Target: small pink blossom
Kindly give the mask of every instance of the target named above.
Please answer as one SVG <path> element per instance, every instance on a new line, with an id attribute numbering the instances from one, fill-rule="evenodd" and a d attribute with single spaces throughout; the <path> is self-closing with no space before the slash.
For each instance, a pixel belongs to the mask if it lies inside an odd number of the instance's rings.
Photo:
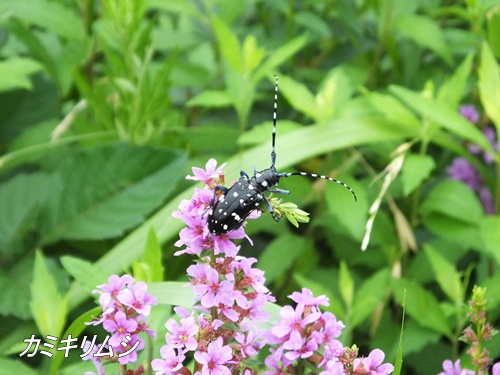
<path id="1" fill-rule="evenodd" d="M 228 346 L 224 346 L 222 337 L 218 337 L 216 341 L 210 343 L 208 346 L 207 352 L 203 352 L 199 351 L 195 352 L 194 356 L 197 362 L 202 365 L 201 375 L 230 375 L 231 373 L 229 369 L 226 365 L 232 358 L 232 349 Z"/>
<path id="2" fill-rule="evenodd" d="M 475 375 L 474 371 L 469 370 L 465 369 L 462 369 L 460 365 L 460 361 L 461 360 L 457 359 L 454 364 L 451 360 L 446 360 L 443 362 L 443 366 L 444 372 L 439 373 L 438 375 Z"/>
<path id="3" fill-rule="evenodd" d="M 217 162 L 213 157 L 206 163 L 205 170 L 197 167 L 192 167 L 192 171 L 195 176 L 186 176 L 186 179 L 201 181 L 206 184 L 210 184 L 213 180 L 217 178 L 222 174 L 223 174 L 222 170 L 228 163 L 224 163 L 217 169 Z"/>
<path id="4" fill-rule="evenodd" d="M 385 357 L 385 354 L 379 349 L 374 349 L 367 357 L 360 359 L 354 359 L 353 366 L 354 372 L 362 366 L 367 373 L 371 375 L 386 375 L 391 374 L 394 370 L 394 366 L 391 364 L 382 364 Z"/>

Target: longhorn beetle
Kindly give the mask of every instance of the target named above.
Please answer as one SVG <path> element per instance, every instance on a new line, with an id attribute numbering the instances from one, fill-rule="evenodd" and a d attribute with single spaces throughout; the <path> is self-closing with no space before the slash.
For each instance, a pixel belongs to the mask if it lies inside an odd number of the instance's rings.
<path id="1" fill-rule="evenodd" d="M 213 235 L 218 236 L 239 228 L 254 209 L 255 211 L 263 200 L 274 221 L 278 222 L 280 219 L 275 213 L 268 200 L 263 193 L 266 192 L 284 194 L 289 194 L 289 191 L 276 188 L 272 189 L 272 187 L 277 186 L 281 178 L 300 175 L 301 176 L 310 176 L 316 178 L 320 178 L 335 182 L 347 188 L 353 195 L 355 200 L 358 201 L 355 192 L 346 184 L 340 181 L 326 176 L 302 172 L 296 172 L 290 173 L 286 172 L 278 173 L 275 167 L 276 156 L 275 147 L 278 92 L 278 76 L 275 75 L 275 89 L 273 119 L 272 144 L 271 149 L 271 167 L 257 172 L 254 166 L 252 178 L 242 170 L 240 173 L 240 177 L 236 183 L 229 188 L 219 185 L 215 187 L 212 199 L 207 209 L 210 210 L 207 222 L 209 231 Z M 216 202 L 217 190 L 223 193 Z"/>

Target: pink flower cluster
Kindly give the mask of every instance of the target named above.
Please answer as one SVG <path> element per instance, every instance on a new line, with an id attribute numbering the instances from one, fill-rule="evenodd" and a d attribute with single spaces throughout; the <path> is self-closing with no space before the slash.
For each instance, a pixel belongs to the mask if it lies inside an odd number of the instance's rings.
<path id="1" fill-rule="evenodd" d="M 289 297 L 296 303 L 296 307 L 284 306 L 280 313 L 281 320 L 266 334 L 266 343 L 272 345 L 271 353 L 264 362 L 271 371 L 265 371 L 263 375 L 276 375 L 286 373 L 294 373 L 293 369 L 297 360 L 306 360 L 310 362 L 310 366 L 317 366 L 321 375 L 367 374 L 378 375 L 384 375 L 392 373 L 395 368 L 390 364 L 382 364 L 385 356 L 381 350 L 375 349 L 367 358 L 357 358 L 357 349 L 353 354 L 346 350 L 338 339 L 344 326 L 332 313 L 326 312 L 322 313 L 319 308 L 320 305 L 329 306 L 328 298 L 324 296 L 314 297 L 309 289 L 303 288 L 302 293 L 294 292 Z"/>
<path id="2" fill-rule="evenodd" d="M 494 214 L 494 207 L 492 195 L 489 189 L 480 173 L 470 161 L 463 157 L 457 157 L 453 159 L 451 166 L 447 168 L 448 175 L 453 179 L 464 182 L 474 191 L 477 193 L 486 213 L 489 214 Z M 476 123 L 479 119 L 479 114 L 473 105 L 462 105 L 459 112 L 472 123 Z M 495 129 L 489 126 L 483 127 L 483 133 L 495 151 L 498 151 L 498 144 Z M 472 144 L 467 147 L 471 154 L 482 155 L 483 159 L 486 164 L 490 164 L 494 161 L 492 155 L 484 151 L 477 145 Z"/>
<path id="3" fill-rule="evenodd" d="M 186 253 L 198 256 L 197 263 L 186 269 L 195 297 L 192 314 L 180 307 L 173 309 L 181 319 L 169 319 L 166 324 L 165 345 L 160 349 L 161 359 L 152 360 L 151 366 L 157 375 L 191 375 L 222 375 L 237 374 L 252 375 L 257 373 L 251 364 L 258 363 L 255 358 L 260 351 L 265 350 L 269 353 L 265 361 L 269 374 L 298 373 L 293 367 L 298 366 L 301 361 L 308 361 L 325 374 L 351 374 L 350 368 L 355 368 L 354 374 L 386 375 L 394 371 L 391 364 L 382 364 L 384 353 L 377 349 L 365 358 L 357 358 L 357 351 L 349 357 L 338 339 L 344 326 L 333 314 L 320 312 L 319 305 L 329 305 L 326 296 L 315 298 L 308 289 L 303 289 L 302 293 L 295 292 L 289 297 L 296 303 L 296 307 L 286 306 L 282 308 L 279 321 L 269 330 L 263 329 L 263 323 L 268 321 L 268 315 L 264 310 L 266 303 L 275 301 L 264 284 L 264 272 L 253 267 L 257 259 L 238 256 L 239 247 L 230 240 L 245 238 L 244 227 L 220 236 L 213 236 L 207 231 L 204 215 L 213 195 L 211 190 L 217 185 L 222 174 L 222 167 L 216 169 L 216 161 L 212 159 L 206 164 L 206 171 L 193 167 L 194 177 L 187 178 L 203 181 L 206 185 L 204 189 L 196 189 L 192 199 L 181 203 L 179 212 L 174 213 L 175 217 L 184 221 L 187 227 L 182 230 L 176 245 L 185 247 L 175 255 Z M 194 372 L 187 368 L 185 363 L 194 358 Z"/>
<path id="4" fill-rule="evenodd" d="M 475 375 L 476 373 L 475 371 L 466 369 L 462 369 L 460 364 L 460 360 L 456 360 L 454 363 L 450 360 L 445 360 L 442 365 L 444 371 L 439 373 L 438 375 Z M 494 364 L 492 368 L 492 375 L 500 375 L 500 361 L 499 363 Z"/>
<path id="5" fill-rule="evenodd" d="M 97 325 L 101 324 L 110 335 L 108 342 L 103 344 L 112 358 L 122 365 L 133 363 L 137 360 L 138 351 L 144 348 L 144 340 L 138 335 L 143 331 L 155 338 L 155 332 L 149 329 L 145 318 L 150 314 L 151 306 L 157 303 L 157 299 L 147 293 L 147 284 L 143 282 L 134 282 L 134 278 L 129 275 L 113 275 L 108 278 L 108 283 L 100 285 L 93 292 L 100 295 L 99 302 L 103 311 L 99 319 L 87 324 Z M 92 356 L 84 358 L 93 360 L 100 374 L 104 373 L 100 362 L 102 357 Z M 98 345 L 92 353 L 93 355 L 100 346 Z"/>

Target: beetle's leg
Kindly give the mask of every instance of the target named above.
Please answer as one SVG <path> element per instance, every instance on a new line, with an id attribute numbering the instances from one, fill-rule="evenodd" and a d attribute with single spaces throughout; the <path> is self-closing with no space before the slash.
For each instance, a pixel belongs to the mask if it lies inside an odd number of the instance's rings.
<path id="1" fill-rule="evenodd" d="M 282 194 L 290 194 L 290 191 L 281 189 L 271 189 L 273 190 L 269 190 L 267 191 L 271 193 Z"/>
<path id="2" fill-rule="evenodd" d="M 267 208 L 269 212 L 273 218 L 275 222 L 279 222 L 281 220 L 275 213 L 270 203 L 266 197 L 263 197 L 263 199 Z"/>
<path id="3" fill-rule="evenodd" d="M 202 218 L 203 218 L 208 211 L 215 206 L 215 199 L 218 191 L 222 191 L 224 195 L 226 194 L 229 189 L 226 187 L 221 185 L 218 185 L 213 189 L 213 193 L 212 198 L 209 204 L 204 212 L 203 211 Z"/>

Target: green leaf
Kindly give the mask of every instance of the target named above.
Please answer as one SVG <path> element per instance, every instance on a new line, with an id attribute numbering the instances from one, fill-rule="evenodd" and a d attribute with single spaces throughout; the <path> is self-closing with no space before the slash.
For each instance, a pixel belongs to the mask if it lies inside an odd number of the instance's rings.
<path id="1" fill-rule="evenodd" d="M 28 366 L 19 360 L 13 360 L 4 358 L 0 358 L 0 375 L 10 375 L 14 374 L 33 375 L 39 375 L 39 373 Z"/>
<path id="2" fill-rule="evenodd" d="M 437 281 L 440 287 L 450 300 L 454 303 L 457 308 L 460 308 L 463 301 L 463 293 L 459 274 L 456 270 L 454 265 L 440 253 L 431 246 L 427 244 L 424 248 L 425 253 L 430 263 Z"/>
<path id="3" fill-rule="evenodd" d="M 152 283 L 148 284 L 148 293 L 152 295 L 157 298 L 159 304 L 164 304 L 174 306 L 181 306 L 187 308 L 191 308 L 194 304 L 194 300 L 195 296 L 191 288 L 187 282 L 170 282 Z"/>
<path id="4" fill-rule="evenodd" d="M 189 107 L 197 106 L 213 108 L 222 107 L 226 107 L 231 106 L 232 100 L 227 93 L 219 91 L 215 91 L 207 90 L 191 98 L 185 105 Z"/>
<path id="5" fill-rule="evenodd" d="M 339 291 L 346 306 L 348 311 L 352 310 L 354 298 L 354 281 L 345 262 L 346 261 L 341 261 L 339 271 L 339 276 L 338 285 Z"/>
<path id="6" fill-rule="evenodd" d="M 478 199 L 470 188 L 462 182 L 450 180 L 445 180 L 436 186 L 429 194 L 421 207 L 421 212 L 424 216 L 436 213 L 446 216 L 459 221 L 473 225 L 477 225 L 483 216 L 483 209 Z"/>
<path id="7" fill-rule="evenodd" d="M 32 278 L 33 261 L 32 258 L 25 258 L 18 263 L 9 267 L 9 269 L 4 268 L 0 269 L 0 311 L 1 315 L 6 316 L 10 315 L 22 320 L 26 320 L 32 317 L 29 307 L 30 295 L 30 285 Z"/>
<path id="8" fill-rule="evenodd" d="M 73 256 L 62 256 L 60 259 L 65 270 L 90 294 L 97 286 L 107 282 L 109 274 L 108 274 L 98 266 L 89 262 Z"/>
<path id="9" fill-rule="evenodd" d="M 481 235 L 484 242 L 485 248 L 495 259 L 500 266 L 500 217 L 496 216 L 485 216 L 480 222 Z"/>
<path id="10" fill-rule="evenodd" d="M 244 71 L 244 64 L 241 47 L 239 42 L 235 34 L 222 19 L 212 14 L 212 21 L 218 43 L 221 53 L 226 61 L 231 65 L 233 69 L 240 73 Z"/>
<path id="11" fill-rule="evenodd" d="M 314 96 L 307 87 L 303 84 L 297 82 L 293 79 L 284 75 L 280 75 L 279 78 L 280 91 L 290 104 L 294 108 L 299 111 L 303 113 L 307 116 L 312 119 L 316 119 L 317 114 L 316 101 Z"/>
<path id="12" fill-rule="evenodd" d="M 264 62 L 256 71 L 252 79 L 254 83 L 258 82 L 263 78 L 261 77 L 269 76 L 272 74 L 277 74 L 276 70 L 279 65 L 286 61 L 290 59 L 300 51 L 307 43 L 309 38 L 307 33 L 306 33 L 289 41 L 282 46 L 275 49 L 274 51 Z M 280 77 L 281 80 L 281 74 Z"/>
<path id="13" fill-rule="evenodd" d="M 146 241 L 143 260 L 143 264 L 148 265 L 148 272 L 145 278 L 139 278 L 134 271 L 134 276 L 139 279 L 148 282 L 159 282 L 163 280 L 164 270 L 162 263 L 162 250 L 160 245 L 154 228 L 151 228 Z"/>
<path id="14" fill-rule="evenodd" d="M 464 60 L 461 65 L 457 68 L 452 76 L 440 87 L 438 95 L 438 101 L 444 103 L 451 108 L 457 108 L 464 94 L 467 85 L 467 81 L 470 75 L 472 67 L 473 55 L 469 54 Z"/>
<path id="15" fill-rule="evenodd" d="M 295 13 L 294 14 L 294 22 L 299 25 L 323 37 L 331 37 L 332 31 L 330 25 L 318 14 L 313 12 L 307 11 L 300 11 Z"/>
<path id="16" fill-rule="evenodd" d="M 412 192 L 427 178 L 435 167 L 435 163 L 433 158 L 427 155 L 409 154 L 405 156 L 404 163 L 400 174 L 403 184 L 403 192 L 404 196 L 408 196 Z"/>
<path id="17" fill-rule="evenodd" d="M 405 290 L 406 292 L 406 313 L 423 327 L 428 328 L 434 331 L 451 338 L 452 334 L 449 325 L 449 321 L 433 294 L 426 290 L 416 282 L 404 279 L 392 279 L 392 289 L 398 303 L 402 303 Z"/>
<path id="18" fill-rule="evenodd" d="M 421 212 L 424 224 L 434 233 L 455 243 L 459 243 L 463 246 L 472 246 L 475 248 L 481 248 L 482 242 L 478 225 L 483 216 L 483 209 L 478 199 L 472 191 L 463 183 L 456 181 L 444 181 L 435 187 L 428 196 L 421 206 Z"/>
<path id="19" fill-rule="evenodd" d="M 453 108 L 444 105 L 432 99 L 426 97 L 400 86 L 391 86 L 389 90 L 421 115 L 427 117 L 438 125 L 457 135 L 478 145 L 486 151 L 493 153 L 492 148 L 488 141 L 478 128 L 465 119 Z"/>
<path id="20" fill-rule="evenodd" d="M 269 283 L 283 276 L 296 260 L 311 244 L 303 238 L 292 234 L 288 234 L 279 237 L 268 245 L 265 250 L 259 258 L 258 267 L 265 271 L 266 282 Z M 280 259 L 280 261 L 276 263 L 276 259 Z"/>
<path id="21" fill-rule="evenodd" d="M 350 321 L 351 329 L 353 329 L 365 320 L 368 316 L 374 312 L 378 305 L 382 303 L 386 299 L 387 289 L 389 285 L 390 275 L 389 271 L 387 269 L 383 269 L 366 279 L 358 289 L 356 293 L 352 309 L 352 317 Z"/>
<path id="22" fill-rule="evenodd" d="M 320 90 L 315 99 L 317 112 L 314 118 L 317 122 L 322 122 L 333 116 L 338 117 L 350 99 L 353 93 L 353 88 L 349 78 L 342 68 L 335 68 L 330 72 L 322 83 Z"/>
<path id="23" fill-rule="evenodd" d="M 46 176 L 41 173 L 37 173 L 29 175 L 20 174 L 0 185 L 0 219 L 0 254 L 7 259 L 14 257 L 21 251 L 26 249 L 33 244 L 29 242 L 29 238 L 27 234 L 34 229 L 34 225 L 48 180 Z"/>
<path id="24" fill-rule="evenodd" d="M 497 58 L 500 59 L 500 38 L 497 36 L 500 35 L 500 5 L 496 5 L 491 8 L 487 13 L 486 17 L 487 25 L 487 39 L 492 51 Z"/>
<path id="25" fill-rule="evenodd" d="M 30 22 L 36 25 L 49 30 L 53 32 L 62 38 L 69 40 L 76 40 L 81 42 L 85 39 L 85 34 L 83 22 L 83 18 L 79 17 L 73 12 L 69 8 L 65 7 L 60 3 L 43 0 L 25 0 L 21 1 L 15 0 L 1 0 L 0 9 L 8 12 L 19 18 Z"/>
<path id="26" fill-rule="evenodd" d="M 252 35 L 248 35 L 245 39 L 243 46 L 243 57 L 245 68 L 246 73 L 252 73 L 256 67 L 260 64 L 265 54 L 265 50 L 262 48 L 258 48 L 256 38 Z"/>
<path id="27" fill-rule="evenodd" d="M 41 69 L 41 65 L 37 62 L 31 59 L 25 58 L 11 58 L 0 62 L 0 92 L 7 91 L 18 88 L 28 89 L 32 89 L 32 83 L 29 77 L 33 73 L 38 71 Z"/>
<path id="28" fill-rule="evenodd" d="M 62 297 L 57 288 L 56 283 L 52 275 L 49 271 L 45 262 L 43 254 L 38 250 L 35 255 L 35 260 L 33 272 L 33 279 L 31 285 L 31 297 L 30 308 L 35 321 L 39 330 L 43 336 L 50 335 L 57 337 L 61 334 L 67 317 L 67 297 Z"/>
<path id="29" fill-rule="evenodd" d="M 497 134 L 500 133 L 500 68 L 495 59 L 487 43 L 483 43 L 481 51 L 481 60 L 478 73 L 479 75 L 479 88 L 481 101 L 486 112 L 495 124 L 497 130 Z M 495 153 L 488 149 L 482 147 L 493 155 Z"/>
<path id="30" fill-rule="evenodd" d="M 63 239 L 101 239 L 120 235 L 123 231 L 141 222 L 146 214 L 159 205 L 164 198 L 174 189 L 181 176 L 179 172 L 184 162 L 184 158 L 181 154 L 167 150 L 158 150 L 136 147 L 125 144 L 119 144 L 99 148 L 77 154 L 64 160 L 57 173 L 53 175 L 52 183 L 43 217 L 42 226 L 43 232 L 42 243 L 48 243 Z"/>
<path id="31" fill-rule="evenodd" d="M 449 65 L 453 65 L 453 59 L 441 29 L 437 23 L 437 22 L 427 17 L 413 14 L 403 15 L 396 19 L 395 24 L 401 34 L 412 40 L 417 44 L 425 48 L 428 48 L 433 51 L 438 55 Z"/>

